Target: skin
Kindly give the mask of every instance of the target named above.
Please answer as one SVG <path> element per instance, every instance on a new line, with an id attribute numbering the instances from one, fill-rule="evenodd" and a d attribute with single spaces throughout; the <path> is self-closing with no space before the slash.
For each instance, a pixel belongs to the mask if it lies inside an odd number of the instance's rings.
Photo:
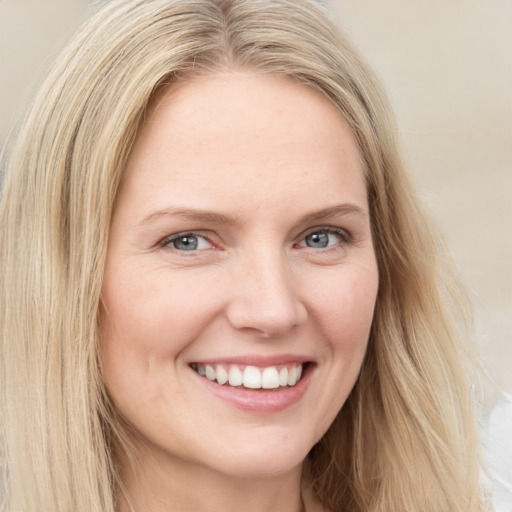
<path id="1" fill-rule="evenodd" d="M 223 74 L 198 77 L 173 87 L 155 99 L 131 153 L 113 214 L 103 290 L 101 358 L 104 380 L 119 411 L 134 430 L 133 443 L 137 451 L 135 467 L 122 460 L 122 474 L 131 500 L 138 511 L 300 511 L 302 507 L 300 488 L 303 462 L 309 450 L 324 434 L 350 393 L 364 358 L 378 286 L 378 272 L 371 235 L 368 205 L 359 151 L 349 127 L 331 103 L 319 93 L 288 78 L 231 71 Z M 280 356 L 285 353 L 311 360 L 307 389 L 299 401 L 277 412 L 265 413 L 241 410 L 212 394 L 189 364 L 210 359 Z M 182 239 L 168 237 L 192 232 L 198 249 L 184 252 Z M 326 246 L 309 246 L 318 234 Z"/>

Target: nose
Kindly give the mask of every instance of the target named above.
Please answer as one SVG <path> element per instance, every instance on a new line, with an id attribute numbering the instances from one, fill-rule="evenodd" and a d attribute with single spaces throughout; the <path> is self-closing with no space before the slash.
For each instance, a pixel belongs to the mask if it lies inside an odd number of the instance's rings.
<path id="1" fill-rule="evenodd" d="M 261 255 L 250 258 L 237 268 L 236 277 L 232 282 L 233 287 L 232 296 L 227 309 L 228 320 L 234 328 L 267 338 L 280 336 L 285 334 L 295 327 L 304 323 L 307 317 L 307 309 L 296 293 L 298 285 L 297 280 L 282 255 Z"/>

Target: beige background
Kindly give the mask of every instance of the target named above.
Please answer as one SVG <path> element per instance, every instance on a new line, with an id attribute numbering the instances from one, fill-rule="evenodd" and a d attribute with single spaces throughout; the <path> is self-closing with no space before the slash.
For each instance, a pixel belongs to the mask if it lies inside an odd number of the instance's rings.
<path id="1" fill-rule="evenodd" d="M 485 365 L 496 382 L 512 393 L 512 75 L 512 0 L 334 0 L 333 5 L 341 23 L 366 55 L 384 82 L 396 111 L 407 157 L 421 193 L 445 232 L 466 282 L 473 294 L 478 323 L 478 345 Z M 0 145 L 5 141 L 10 128 L 20 117 L 39 80 L 66 41 L 85 18 L 92 2 L 85 0 L 0 0 Z"/>

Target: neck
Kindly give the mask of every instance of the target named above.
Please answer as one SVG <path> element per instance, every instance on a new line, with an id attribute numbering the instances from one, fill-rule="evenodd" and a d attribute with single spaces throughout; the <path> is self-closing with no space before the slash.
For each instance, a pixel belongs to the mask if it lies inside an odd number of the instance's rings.
<path id="1" fill-rule="evenodd" d="M 124 464 L 122 475 L 126 495 L 120 500 L 119 512 L 232 512 L 242 510 L 246 512 L 304 512 L 301 494 L 301 479 L 302 467 L 297 467 L 283 475 L 261 476 L 249 476 L 227 475 L 211 469 L 182 461 L 167 458 L 166 460 L 156 459 L 142 461 L 138 458 L 133 465 Z"/>

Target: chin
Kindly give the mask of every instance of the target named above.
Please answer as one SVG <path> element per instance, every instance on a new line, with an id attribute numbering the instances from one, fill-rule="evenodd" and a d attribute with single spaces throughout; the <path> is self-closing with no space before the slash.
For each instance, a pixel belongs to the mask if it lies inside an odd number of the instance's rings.
<path id="1" fill-rule="evenodd" d="M 242 478 L 267 478 L 276 477 L 296 470 L 301 467 L 312 446 L 308 445 L 306 446 L 299 439 L 295 442 L 291 439 L 286 442 L 259 443 L 255 441 L 248 440 L 246 446 L 235 451 L 232 450 L 223 457 L 222 471 L 231 476 Z"/>

